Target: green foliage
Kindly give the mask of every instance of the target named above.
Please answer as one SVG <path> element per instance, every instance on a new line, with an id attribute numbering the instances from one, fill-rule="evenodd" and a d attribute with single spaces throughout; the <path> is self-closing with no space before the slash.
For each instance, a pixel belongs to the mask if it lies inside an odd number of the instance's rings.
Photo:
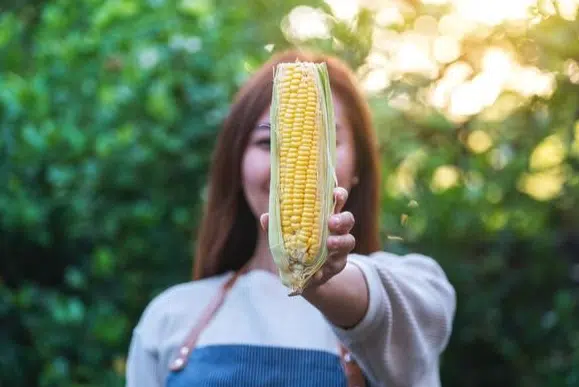
<path id="1" fill-rule="evenodd" d="M 579 384 L 579 322 L 579 294 L 577 270 L 579 262 L 579 79 L 568 71 L 579 47 L 576 24 L 554 15 L 528 29 L 524 38 L 506 26 L 465 39 L 460 60 L 476 69 L 481 62 L 480 46 L 516 47 L 519 62 L 556 75 L 553 95 L 525 97 L 510 91 L 502 92 L 497 101 L 479 113 L 452 121 L 425 102 L 422 93 L 444 74 L 416 83 L 416 76 L 408 75 L 372 100 L 383 143 L 386 187 L 382 205 L 384 216 L 383 226 L 388 248 L 398 252 L 418 251 L 435 257 L 443 266 L 457 290 L 458 306 L 453 337 L 443 359 L 442 374 L 444 386 L 573 386 Z M 410 101 L 393 110 L 391 103 L 403 94 Z"/>
<path id="2" fill-rule="evenodd" d="M 254 2 L 251 7 L 239 7 L 213 1 L 82 1 L 54 0 L 35 8 L 20 9 L 0 15 L 0 223 L 2 250 L 0 385 L 75 386 L 122 386 L 123 366 L 131 331 L 145 304 L 159 291 L 173 282 L 191 278 L 190 240 L 198 214 L 212 144 L 231 97 L 248 72 L 248 67 L 268 57 L 264 44 L 284 45 L 284 35 L 272 24 L 255 24 L 253 14 L 270 14 L 275 21 L 296 5 L 286 1 L 283 7 Z"/>
<path id="3" fill-rule="evenodd" d="M 368 55 L 376 42 L 372 35 L 375 13 L 363 10 L 351 24 L 329 19 L 331 37 L 302 42 L 288 35 L 286 14 L 301 2 L 250 1 L 241 6 L 221 0 L 141 1 L 50 0 L 12 3 L 0 16 L 0 330 L 0 386 L 122 386 L 125 356 L 133 327 L 147 302 L 166 286 L 191 278 L 191 237 L 197 225 L 211 148 L 233 94 L 251 70 L 268 57 L 267 43 L 278 50 L 291 44 L 312 45 L 338 54 L 364 74 Z M 553 95 L 526 97 L 508 90 L 481 112 L 456 119 L 434 106 L 423 96 L 453 62 L 442 65 L 435 76 L 406 73 L 392 77 L 390 86 L 370 98 L 383 149 L 384 183 L 382 224 L 386 249 L 398 252 L 419 251 L 439 260 L 457 289 L 458 307 L 453 336 L 442 361 L 443 386 L 573 386 L 579 383 L 578 269 L 579 261 L 579 66 L 576 59 L 579 48 L 576 24 L 554 14 L 524 30 L 506 23 L 484 32 L 478 31 L 463 40 L 459 59 L 476 69 L 481 67 L 481 46 L 512 47 L 518 62 L 556 74 Z M 413 29 L 422 14 L 442 18 L 446 7 L 418 6 L 405 8 L 403 23 L 382 29 L 400 34 Z M 326 5 L 308 2 L 312 6 L 330 12 Z"/>

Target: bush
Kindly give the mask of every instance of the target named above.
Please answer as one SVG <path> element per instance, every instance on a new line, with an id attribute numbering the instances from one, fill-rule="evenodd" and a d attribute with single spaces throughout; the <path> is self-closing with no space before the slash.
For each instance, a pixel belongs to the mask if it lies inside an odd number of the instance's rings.
<path id="1" fill-rule="evenodd" d="M 386 248 L 399 252 L 418 251 L 435 257 L 445 269 L 457 291 L 458 303 L 453 335 L 443 358 L 442 372 L 443 386 L 574 386 L 579 384 L 579 319 L 579 275 L 579 67 L 576 61 L 579 45 L 576 22 L 555 14 L 543 17 L 540 23 L 531 23 L 522 34 L 520 24 L 507 22 L 492 29 L 477 28 L 463 39 L 458 58 L 443 65 L 432 75 L 407 74 L 372 99 L 384 146 L 385 191 L 382 203 Z M 508 74 L 501 57 L 485 64 L 486 47 L 498 48 L 513 52 L 514 60 L 527 68 L 527 73 L 544 72 L 543 81 L 553 89 L 534 86 L 528 78 L 518 79 L 498 95 L 496 101 L 475 114 L 448 114 L 453 109 L 434 108 L 427 94 L 442 82 L 449 72 L 459 73 L 468 65 L 474 70 L 466 79 L 475 82 L 477 74 L 485 65 L 497 67 L 479 93 L 492 93 L 492 80 Z M 444 8 L 422 7 L 407 19 L 401 31 L 410 30 L 427 16 L 440 19 L 448 14 Z M 475 101 L 459 101 L 470 109 Z M 476 93 L 461 97 L 477 100 Z"/>
<path id="2" fill-rule="evenodd" d="M 287 26 L 286 14 L 299 3 L 252 1 L 239 8 L 226 1 L 56 1 L 15 3 L 0 16 L 0 229 L 1 233 L 0 384 L 14 386 L 122 386 L 124 363 L 132 329 L 147 302 L 167 286 L 191 278 L 191 237 L 198 222 L 209 158 L 214 139 L 233 93 L 249 72 L 268 57 L 267 43 L 277 50 L 297 42 L 278 25 Z M 579 383 L 579 338 L 577 276 L 579 249 L 579 131 L 578 40 L 572 21 L 554 15 L 524 31 L 505 24 L 463 40 L 459 59 L 480 68 L 482 47 L 493 45 L 515 47 L 520 62 L 556 73 L 553 95 L 524 97 L 515 92 L 505 92 L 482 112 L 456 120 L 433 107 L 423 96 L 439 79 L 407 73 L 393 78 L 389 87 L 370 97 L 383 147 L 384 181 L 382 224 L 385 248 L 394 252 L 416 251 L 431 255 L 441 263 L 458 291 L 458 307 L 453 336 L 442 361 L 443 386 L 571 386 Z M 364 11 L 352 25 L 334 21 L 330 37 L 297 43 L 333 50 L 364 74 L 371 41 L 372 12 Z M 446 7 L 415 6 L 397 28 L 399 35 L 411 30 L 420 16 L 443 17 Z M 439 67 L 440 76 L 452 63 Z M 329 12 L 327 5 L 309 2 Z"/>
<path id="3" fill-rule="evenodd" d="M 288 2 L 282 7 L 254 1 L 250 7 L 235 7 L 211 1 L 75 1 L 59 0 L 2 14 L 0 21 L 0 55 L 2 62 L 0 97 L 1 156 L 0 227 L 2 234 L 2 318 L 0 365 L 0 385 L 77 386 L 120 386 L 131 330 L 147 302 L 166 285 L 191 278 L 190 240 L 198 214 L 211 145 L 232 95 L 249 70 L 269 54 L 263 47 L 268 43 L 283 45 L 285 41 L 275 22 L 295 4 Z M 254 23 L 254 14 L 271 15 L 271 22 Z"/>

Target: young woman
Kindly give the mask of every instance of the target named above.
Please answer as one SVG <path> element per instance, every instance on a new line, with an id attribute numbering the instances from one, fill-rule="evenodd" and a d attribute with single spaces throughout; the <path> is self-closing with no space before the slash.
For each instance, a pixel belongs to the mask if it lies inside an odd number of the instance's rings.
<path id="1" fill-rule="evenodd" d="M 127 387 L 192 386 L 340 386 L 439 387 L 439 357 L 449 341 L 455 309 L 455 292 L 439 265 L 431 258 L 416 254 L 401 257 L 381 251 L 378 229 L 380 178 L 378 154 L 369 109 L 350 69 L 334 57 L 292 51 L 276 55 L 257 72 L 238 93 L 217 142 L 210 175 L 208 198 L 197 241 L 194 268 L 194 281 L 173 286 L 155 298 L 147 307 L 133 333 L 127 368 Z M 270 163 L 269 105 L 271 100 L 273 69 L 278 62 L 289 62 L 297 60 L 327 62 L 335 108 L 337 127 L 337 169 L 336 210 L 328 225 L 331 235 L 327 242 L 331 253 L 328 261 L 301 296 L 288 297 L 288 289 L 282 285 L 268 248 L 267 227 Z"/>

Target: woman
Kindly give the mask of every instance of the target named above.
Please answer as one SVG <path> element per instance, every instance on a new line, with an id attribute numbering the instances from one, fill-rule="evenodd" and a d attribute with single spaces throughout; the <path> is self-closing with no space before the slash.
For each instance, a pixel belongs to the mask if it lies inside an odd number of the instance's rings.
<path id="1" fill-rule="evenodd" d="M 341 386 L 349 385 L 439 387 L 439 357 L 449 341 L 455 309 L 455 292 L 439 265 L 431 258 L 415 254 L 402 257 L 380 251 L 378 228 L 380 177 L 377 148 L 368 107 L 356 85 L 354 75 L 342 62 L 332 57 L 291 51 L 276 55 L 251 78 L 238 93 L 217 142 L 210 176 L 208 198 L 198 237 L 194 269 L 194 281 L 174 286 L 159 295 L 149 304 L 134 331 L 128 360 L 127 383 L 128 387 L 193 386 Z M 337 167 L 336 212 L 329 221 L 330 236 L 328 246 L 331 252 L 328 262 L 300 296 L 288 297 L 288 289 L 282 285 L 268 248 L 267 235 L 269 180 L 269 107 L 271 100 L 273 67 L 280 62 L 296 61 L 326 61 L 336 111 L 337 133 Z"/>

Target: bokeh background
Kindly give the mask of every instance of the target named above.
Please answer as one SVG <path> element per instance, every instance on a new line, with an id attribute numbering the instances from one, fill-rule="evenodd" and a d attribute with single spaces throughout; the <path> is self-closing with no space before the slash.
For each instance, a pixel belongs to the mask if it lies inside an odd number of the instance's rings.
<path id="1" fill-rule="evenodd" d="M 579 384 L 579 0 L 352 0 L 348 1 L 246 0 L 2 0 L 0 7 L 0 386 L 122 386 L 130 332 L 148 301 L 169 285 L 190 279 L 193 239 L 203 201 L 210 151 L 235 89 L 272 53 L 294 45 L 317 48 L 340 55 L 355 69 L 371 103 L 381 143 L 384 172 L 381 220 L 384 249 L 399 253 L 415 251 L 436 257 L 457 289 L 458 303 L 454 332 L 441 366 L 444 387 L 569 387 Z"/>

